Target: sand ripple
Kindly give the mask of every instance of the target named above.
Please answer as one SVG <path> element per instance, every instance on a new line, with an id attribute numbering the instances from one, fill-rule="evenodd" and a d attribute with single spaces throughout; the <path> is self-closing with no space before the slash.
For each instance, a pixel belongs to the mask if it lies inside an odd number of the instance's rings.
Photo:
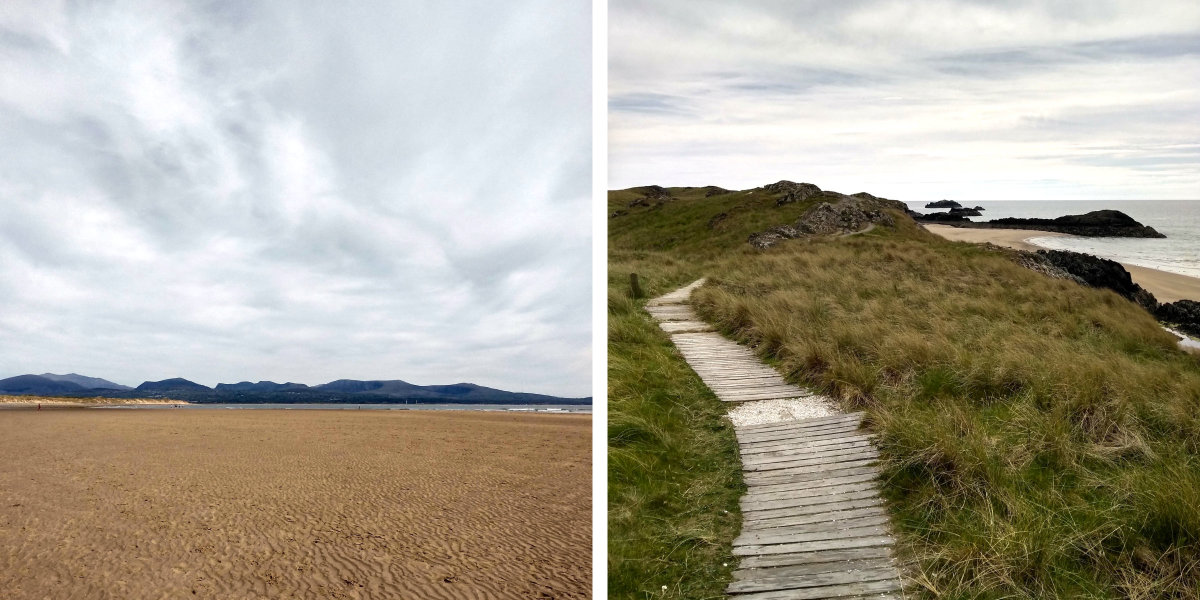
<path id="1" fill-rule="evenodd" d="M 82 411 L 0 413 L 0 586 L 3 598 L 185 598 L 582 598 L 590 596 L 590 417 L 446 412 L 306 411 Z"/>

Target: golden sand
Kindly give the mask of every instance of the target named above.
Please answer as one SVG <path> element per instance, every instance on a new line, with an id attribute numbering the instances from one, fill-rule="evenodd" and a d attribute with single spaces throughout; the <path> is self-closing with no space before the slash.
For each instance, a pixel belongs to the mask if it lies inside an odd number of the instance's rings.
<path id="1" fill-rule="evenodd" d="M 0 411 L 0 596 L 8 600 L 54 598 L 586 598 L 591 588 L 590 416 L 430 411 L 197 410 L 60 408 Z"/>
<path id="2" fill-rule="evenodd" d="M 1036 250 L 1040 248 L 1028 242 L 1028 239 L 1038 237 L 1061 237 L 1069 234 L 1028 230 L 959 228 L 947 225 L 923 224 L 927 230 L 949 240 L 979 243 L 989 242 L 1001 246 L 1024 250 Z M 1152 293 L 1161 302 L 1173 302 L 1181 299 L 1200 300 L 1200 279 L 1154 269 L 1122 263 L 1131 276 L 1133 281 Z"/>

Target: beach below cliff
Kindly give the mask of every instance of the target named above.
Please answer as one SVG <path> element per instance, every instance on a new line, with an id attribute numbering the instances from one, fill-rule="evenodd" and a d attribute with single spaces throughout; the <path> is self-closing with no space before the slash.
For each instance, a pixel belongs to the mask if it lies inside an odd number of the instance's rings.
<path id="1" fill-rule="evenodd" d="M 1045 248 L 1028 241 L 1035 238 L 1046 238 L 1073 237 L 1068 234 L 1031 230 L 1003 229 L 978 229 L 953 227 L 949 225 L 922 224 L 927 230 L 948 240 L 977 243 L 990 243 L 1000 246 L 1023 250 L 1034 251 Z M 1181 299 L 1196 300 L 1200 301 L 1200 279 L 1184 275 L 1121 262 L 1122 266 L 1129 272 L 1133 281 L 1152 293 L 1161 302 L 1173 302 Z"/>
<path id="2" fill-rule="evenodd" d="M 440 411 L 283 411 L 49 410 L 6 410 L 0 419 L 0 452 L 7 461 L 0 478 L 0 586 L 6 598 L 395 598 L 586 598 L 591 594 L 591 416 Z"/>

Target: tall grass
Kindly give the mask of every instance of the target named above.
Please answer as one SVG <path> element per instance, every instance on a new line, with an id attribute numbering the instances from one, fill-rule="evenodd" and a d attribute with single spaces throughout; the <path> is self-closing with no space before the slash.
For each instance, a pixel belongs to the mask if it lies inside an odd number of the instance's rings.
<path id="1" fill-rule="evenodd" d="M 698 267 L 653 253 L 634 253 L 615 258 L 610 267 L 608 300 L 609 320 L 609 598 L 721 598 L 733 566 L 730 543 L 741 527 L 737 501 L 743 488 L 732 428 L 722 418 L 723 406 L 688 367 L 660 329 L 641 308 L 645 299 L 633 299 L 627 274 L 637 272 L 648 297 L 660 295 L 696 278 Z"/>
<path id="2" fill-rule="evenodd" d="M 1181 353 L 1148 313 L 1115 294 L 1045 277 L 1016 265 L 1002 253 L 903 233 L 882 231 L 852 238 L 798 241 L 758 255 L 736 254 L 711 267 L 710 283 L 694 295 L 698 310 L 729 333 L 775 361 L 792 379 L 829 392 L 848 409 L 866 409 L 885 458 L 885 488 L 906 553 L 917 561 L 916 577 L 931 596 L 952 598 L 1071 597 L 1196 598 L 1200 588 L 1200 368 L 1195 357 Z"/>

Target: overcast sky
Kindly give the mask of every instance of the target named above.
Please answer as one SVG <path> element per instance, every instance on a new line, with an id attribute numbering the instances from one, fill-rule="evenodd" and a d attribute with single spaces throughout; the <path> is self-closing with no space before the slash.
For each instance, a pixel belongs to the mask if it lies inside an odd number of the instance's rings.
<path id="1" fill-rule="evenodd" d="M 584 1 L 368 2 L 54 2 L 30 0 L 0 3 L 0 378 L 24 373 L 75 372 L 128 384 L 179 376 L 205 384 L 264 379 L 318 384 L 337 378 L 400 379 L 423 385 L 467 381 L 510 390 L 577 396 L 591 395 L 590 285 L 590 4 Z"/>
<path id="2" fill-rule="evenodd" d="M 609 184 L 612 189 L 641 185 L 720 185 L 741 190 L 788 178 L 847 193 L 866 191 L 896 199 L 1053 199 L 1200 198 L 1200 4 L 1194 0 L 954 1 L 865 0 L 821 1 L 614 0 L 610 5 Z"/>

